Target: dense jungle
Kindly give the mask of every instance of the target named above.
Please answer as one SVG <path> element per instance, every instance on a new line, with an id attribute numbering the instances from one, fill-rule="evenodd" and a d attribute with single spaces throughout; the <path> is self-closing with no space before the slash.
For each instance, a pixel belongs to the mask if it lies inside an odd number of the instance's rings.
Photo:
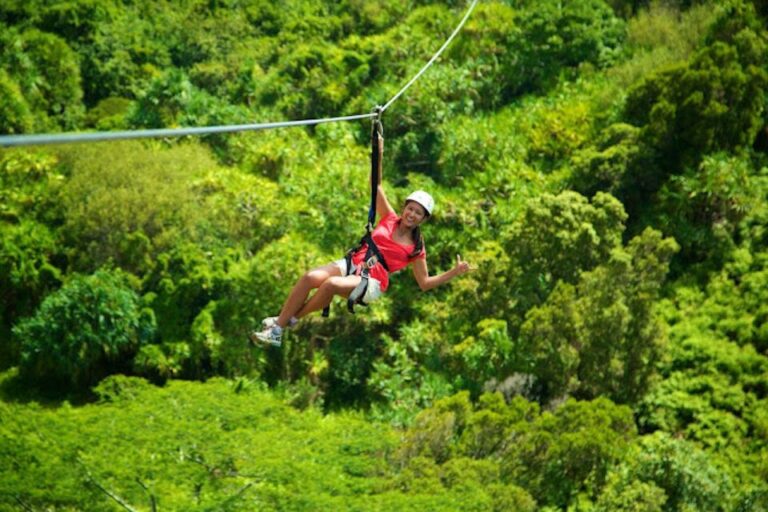
<path id="1" fill-rule="evenodd" d="M 754 0 L 482 0 L 444 54 L 384 114 L 383 182 L 394 205 L 415 189 L 429 190 L 438 204 L 423 230 L 431 273 L 449 270 L 459 253 L 475 270 L 423 293 L 408 269 L 394 275 L 385 297 L 351 315 L 342 299 L 334 302 L 329 319 L 312 314 L 286 333 L 281 348 L 252 346 L 246 334 L 278 311 L 293 284 L 306 270 L 339 258 L 364 234 L 369 199 L 370 119 L 224 134 L 0 148 L 0 511 L 482 511 L 665 512 L 768 511 L 768 4 Z M 233 125 L 366 114 L 394 96 L 428 61 L 460 22 L 470 2 L 454 0 L 5 0 L 0 3 L 0 135 L 11 135 Z"/>

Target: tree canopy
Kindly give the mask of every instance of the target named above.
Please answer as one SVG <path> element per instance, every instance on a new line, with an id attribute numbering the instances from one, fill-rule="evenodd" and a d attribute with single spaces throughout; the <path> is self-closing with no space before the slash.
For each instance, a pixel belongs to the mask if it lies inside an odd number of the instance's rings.
<path id="1" fill-rule="evenodd" d="M 476 270 L 425 294 L 404 271 L 381 300 L 353 316 L 335 304 L 330 318 L 310 317 L 286 333 L 281 349 L 252 348 L 246 333 L 278 310 L 294 282 L 305 270 L 337 259 L 361 237 L 368 207 L 369 121 L 192 137 L 0 149 L 0 509 L 51 510 L 303 510 L 740 511 L 768 509 L 768 36 L 765 4 L 747 0 L 491 0 L 480 2 L 460 34 L 437 62 L 384 113 L 384 186 L 397 209 L 413 189 L 430 190 L 438 205 L 423 229 L 431 273 L 448 270 L 460 253 Z M 367 113 L 393 96 L 429 59 L 458 23 L 467 2 L 422 0 L 327 1 L 207 0 L 184 1 L 11 0 L 0 3 L 0 133 L 7 134 L 239 124 Z"/>

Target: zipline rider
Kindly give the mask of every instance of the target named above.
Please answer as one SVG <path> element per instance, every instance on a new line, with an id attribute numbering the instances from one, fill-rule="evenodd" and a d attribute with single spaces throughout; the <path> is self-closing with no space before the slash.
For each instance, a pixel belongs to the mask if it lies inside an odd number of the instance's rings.
<path id="1" fill-rule="evenodd" d="M 326 317 L 332 298 L 337 295 L 348 298 L 348 308 L 352 313 L 355 304 L 366 305 L 376 300 L 388 287 L 390 273 L 399 271 L 412 263 L 413 275 L 421 290 L 426 291 L 441 285 L 470 270 L 470 266 L 457 255 L 456 266 L 440 275 L 430 276 L 428 270 L 425 245 L 419 226 L 434 213 L 434 200 L 428 193 L 420 190 L 414 192 L 407 197 L 401 213 L 397 214 L 388 200 L 381 184 L 383 148 L 380 122 L 376 120 L 372 130 L 372 166 L 371 177 L 372 201 L 366 234 L 358 246 L 350 250 L 344 258 L 307 272 L 295 284 L 277 317 L 268 317 L 262 321 L 262 331 L 253 331 L 249 337 L 253 343 L 280 346 L 283 332 L 286 327 L 293 326 L 302 318 L 311 312 L 323 310 Z M 378 225 L 371 230 L 376 213 L 380 218 Z M 317 290 L 315 294 L 308 297 L 313 288 Z"/>

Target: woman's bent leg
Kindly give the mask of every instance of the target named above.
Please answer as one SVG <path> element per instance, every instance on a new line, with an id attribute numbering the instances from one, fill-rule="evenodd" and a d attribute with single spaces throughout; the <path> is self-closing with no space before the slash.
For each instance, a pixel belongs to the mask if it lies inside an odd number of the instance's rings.
<path id="1" fill-rule="evenodd" d="M 330 278 L 341 276 L 341 270 L 334 262 L 306 272 L 297 282 L 291 291 L 282 308 L 276 323 L 281 327 L 285 327 L 293 316 L 299 318 L 299 311 L 302 310 L 312 289 L 319 288 Z"/>
<path id="2" fill-rule="evenodd" d="M 336 276 L 330 277 L 324 281 L 317 291 L 303 306 L 295 315 L 298 319 L 312 312 L 323 309 L 330 304 L 335 295 L 348 297 L 350 294 L 360 282 L 361 277 L 356 275 L 346 276 L 347 277 Z"/>

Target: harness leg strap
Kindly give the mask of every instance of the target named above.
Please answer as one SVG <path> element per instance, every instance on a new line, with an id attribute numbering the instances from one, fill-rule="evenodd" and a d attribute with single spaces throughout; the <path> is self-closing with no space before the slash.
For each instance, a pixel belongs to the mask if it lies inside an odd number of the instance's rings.
<path id="1" fill-rule="evenodd" d="M 369 284 L 367 275 L 361 275 L 361 281 L 350 294 L 348 298 L 347 303 L 348 309 L 350 313 L 354 314 L 354 305 L 357 304 L 366 305 L 362 300 Z"/>
<path id="2" fill-rule="evenodd" d="M 352 256 L 356 249 L 351 249 L 344 255 L 346 270 L 345 277 L 353 274 L 354 272 L 352 260 Z M 322 317 L 329 317 L 330 309 L 330 304 L 324 308 L 323 307 L 322 313 Z"/>

